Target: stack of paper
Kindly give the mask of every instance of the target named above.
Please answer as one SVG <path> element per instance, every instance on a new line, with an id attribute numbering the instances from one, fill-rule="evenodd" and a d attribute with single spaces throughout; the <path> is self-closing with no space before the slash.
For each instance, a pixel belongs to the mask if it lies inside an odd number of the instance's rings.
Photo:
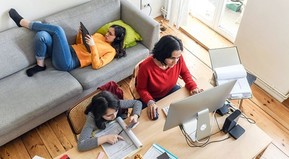
<path id="1" fill-rule="evenodd" d="M 216 84 L 219 85 L 220 85 L 232 80 L 237 80 L 237 81 L 230 94 L 230 97 L 228 97 L 232 99 L 251 98 L 252 94 L 252 92 L 249 84 L 247 80 L 247 73 L 245 69 L 242 64 L 237 64 L 239 65 L 234 65 L 222 67 L 215 68 L 214 71 L 214 75 L 216 80 Z"/>

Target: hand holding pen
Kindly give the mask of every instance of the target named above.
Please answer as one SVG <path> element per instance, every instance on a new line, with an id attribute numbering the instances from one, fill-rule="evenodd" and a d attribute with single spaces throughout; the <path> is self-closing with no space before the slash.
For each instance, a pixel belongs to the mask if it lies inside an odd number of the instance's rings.
<path id="1" fill-rule="evenodd" d="M 127 130 L 135 128 L 139 123 L 140 122 L 133 122 L 125 128 L 127 129 Z M 117 134 L 119 135 L 125 130 L 123 129 Z"/>

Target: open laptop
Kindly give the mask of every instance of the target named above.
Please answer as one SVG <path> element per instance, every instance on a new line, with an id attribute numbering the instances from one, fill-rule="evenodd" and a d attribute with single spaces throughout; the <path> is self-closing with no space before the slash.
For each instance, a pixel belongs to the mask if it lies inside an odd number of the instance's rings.
<path id="1" fill-rule="evenodd" d="M 88 31 L 85 26 L 84 26 L 82 22 L 80 22 L 80 26 L 82 31 L 82 38 L 83 44 L 84 44 L 86 48 L 89 53 L 91 52 L 90 47 L 86 42 L 85 39 L 86 35 L 90 35 Z"/>

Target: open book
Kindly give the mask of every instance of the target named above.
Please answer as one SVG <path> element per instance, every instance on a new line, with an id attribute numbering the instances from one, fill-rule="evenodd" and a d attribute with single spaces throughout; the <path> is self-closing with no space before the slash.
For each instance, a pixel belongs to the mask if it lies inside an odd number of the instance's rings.
<path id="1" fill-rule="evenodd" d="M 139 150 L 142 146 L 142 144 L 132 131 L 131 129 L 127 129 L 126 127 L 127 127 L 125 123 L 121 117 L 117 117 L 115 121 L 113 121 L 108 124 L 107 125 L 106 129 L 96 132 L 95 135 L 97 137 L 109 134 L 119 134 L 120 131 L 122 133 L 120 134 L 124 139 L 125 140 L 120 140 L 115 144 L 112 145 L 107 143 L 103 144 L 102 145 L 103 148 L 109 159 L 122 159 L 131 156 Z"/>
<path id="2" fill-rule="evenodd" d="M 232 80 L 237 80 L 237 81 L 230 94 L 230 97 L 228 98 L 234 99 L 247 98 L 251 98 L 252 94 L 252 93 L 251 89 L 247 80 L 247 73 L 245 69 L 242 64 L 236 64 L 238 65 L 233 65 L 222 67 L 214 68 L 214 74 L 216 82 L 216 85 L 220 85 Z"/>

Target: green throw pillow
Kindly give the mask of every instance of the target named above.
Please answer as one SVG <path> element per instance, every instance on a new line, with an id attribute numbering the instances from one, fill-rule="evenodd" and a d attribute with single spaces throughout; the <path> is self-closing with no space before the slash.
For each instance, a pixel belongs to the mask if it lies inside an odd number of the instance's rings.
<path id="1" fill-rule="evenodd" d="M 141 41 L 142 39 L 140 35 L 131 27 L 127 24 L 125 23 L 121 20 L 117 20 L 117 21 L 110 22 L 106 24 L 99 28 L 96 32 L 101 33 L 103 35 L 105 35 L 107 32 L 110 26 L 116 24 L 114 25 L 119 25 L 125 28 L 126 30 L 126 35 L 124 41 L 124 47 L 127 48 L 134 46 L 137 44 L 136 41 Z"/>

